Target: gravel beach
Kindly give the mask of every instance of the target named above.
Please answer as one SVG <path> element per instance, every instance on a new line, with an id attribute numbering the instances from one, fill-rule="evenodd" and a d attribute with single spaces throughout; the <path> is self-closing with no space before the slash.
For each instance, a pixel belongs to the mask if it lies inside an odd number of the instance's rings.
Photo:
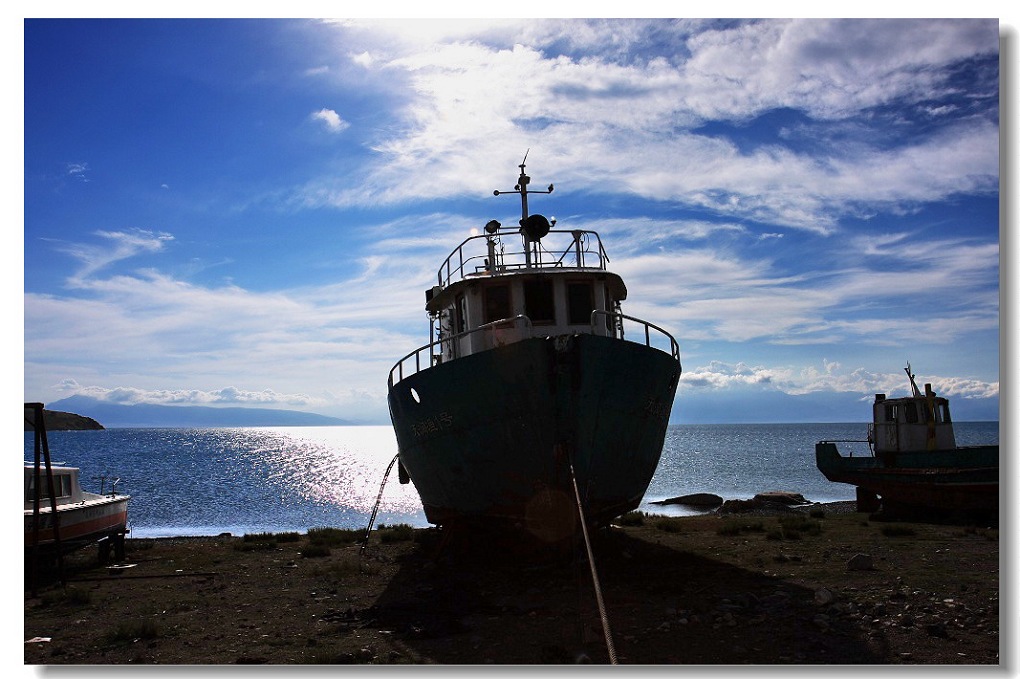
<path id="1" fill-rule="evenodd" d="M 403 526 L 381 527 L 364 548 L 354 542 L 361 532 L 127 540 L 125 562 L 114 567 L 98 564 L 94 547 L 69 556 L 65 565 L 66 584 L 37 582 L 35 596 L 25 580 L 25 665 L 422 664 L 475 665 L 532 665 L 574 663 L 650 665 L 1000 665 L 999 542 L 994 526 L 880 522 L 854 510 L 853 502 L 780 511 L 676 517 L 632 514 L 624 524 L 592 534 L 596 580 L 583 547 L 554 553 L 538 543 L 523 546 L 482 531 L 461 535 Z"/>

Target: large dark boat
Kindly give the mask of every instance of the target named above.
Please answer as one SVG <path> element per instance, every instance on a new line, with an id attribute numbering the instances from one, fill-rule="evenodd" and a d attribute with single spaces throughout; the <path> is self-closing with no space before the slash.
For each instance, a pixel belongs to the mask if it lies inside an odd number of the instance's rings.
<path id="1" fill-rule="evenodd" d="M 999 504 L 999 445 L 957 446 L 948 400 L 935 394 L 930 384 L 925 384 L 923 394 L 918 388 L 908 363 L 906 370 L 910 381 L 911 395 L 901 398 L 886 398 L 885 394 L 876 394 L 873 406 L 873 421 L 867 434 L 868 454 L 842 456 L 836 443 L 855 443 L 851 441 L 821 441 L 816 444 L 816 465 L 824 476 L 831 481 L 856 485 L 858 510 L 864 512 L 882 511 L 887 514 L 936 512 L 996 515 Z"/>
<path id="2" fill-rule="evenodd" d="M 421 498 L 428 522 L 439 525 L 478 520 L 522 529 L 550 541 L 573 534 L 579 515 L 590 525 L 602 525 L 639 505 L 659 461 L 681 369 L 678 343 L 668 332 L 653 324 L 621 313 L 628 291 L 620 276 L 607 270 L 609 259 L 597 232 L 555 229 L 556 220 L 529 213 L 528 196 L 554 190 L 533 191 L 522 161 L 516 188 L 494 194 L 519 194 L 522 208 L 519 228 L 507 229 L 492 219 L 480 234 L 464 240 L 439 267 L 436 285 L 425 291 L 431 341 L 398 361 L 388 375 L 388 403 L 398 445 L 400 482 L 412 481 Z"/>

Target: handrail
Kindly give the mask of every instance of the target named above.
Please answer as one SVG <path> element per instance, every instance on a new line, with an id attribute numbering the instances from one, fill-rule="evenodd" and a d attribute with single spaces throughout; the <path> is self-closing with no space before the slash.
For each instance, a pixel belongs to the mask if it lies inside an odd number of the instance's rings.
<path id="1" fill-rule="evenodd" d="M 513 317 L 509 317 L 489 322 L 472 329 L 447 337 L 442 337 L 407 354 L 393 365 L 389 373 L 388 384 L 389 388 L 404 378 L 403 363 L 413 356 L 415 360 L 415 369 L 413 374 L 421 371 L 421 365 L 420 354 L 426 350 L 430 350 L 437 345 L 454 342 L 474 333 L 490 330 L 507 323 L 514 323 L 515 328 L 519 322 L 525 322 L 530 333 L 533 324 L 528 316 L 521 314 Z M 395 370 L 399 376 L 397 380 L 393 379 Z"/>
<path id="2" fill-rule="evenodd" d="M 435 340 L 407 354 L 395 363 L 389 372 L 388 383 L 389 388 L 405 378 L 404 363 L 414 357 L 414 371 L 407 374 L 414 374 L 422 370 L 421 354 L 427 351 L 431 353 L 428 367 L 432 367 L 431 350 L 438 345 L 456 342 L 473 333 L 491 330 L 508 323 L 513 323 L 515 327 L 520 323 L 525 323 L 530 337 L 533 332 L 532 322 L 528 316 L 521 314 L 516 316 L 504 318 L 481 325 L 476 328 Z M 591 315 L 590 328 L 592 335 L 596 335 L 596 317 L 603 316 L 624 319 L 640 324 L 644 327 L 645 346 L 652 347 L 650 330 L 655 330 L 669 340 L 671 357 L 679 363 L 680 359 L 679 344 L 669 332 L 658 326 L 638 318 L 619 313 L 598 310 L 594 310 Z M 620 340 L 626 342 L 621 325 Z"/>
<path id="3" fill-rule="evenodd" d="M 672 357 L 679 362 L 680 360 L 680 354 L 679 345 L 675 338 L 666 330 L 656 325 L 638 318 L 624 314 L 602 310 L 593 310 L 591 317 L 591 332 L 595 335 L 596 321 L 597 316 L 602 316 L 628 320 L 640 324 L 644 327 L 645 345 L 651 347 L 650 336 L 650 329 L 654 329 L 669 340 L 670 344 L 670 352 Z M 622 322 L 620 326 L 621 331 L 620 338 L 624 340 Z"/>
<path id="4" fill-rule="evenodd" d="M 560 235 L 569 234 L 570 240 L 562 249 L 562 253 L 557 257 L 556 252 L 559 248 L 545 249 L 545 241 L 535 241 L 539 245 L 533 259 L 527 257 L 524 249 L 498 253 L 488 248 L 489 242 L 494 242 L 498 236 L 483 234 L 469 237 L 460 243 L 442 263 L 437 271 L 437 282 L 440 287 L 445 287 L 456 280 L 460 280 L 471 274 L 486 270 L 494 271 L 515 270 L 527 268 L 562 268 L 564 259 L 571 254 L 575 255 L 577 268 L 594 268 L 605 271 L 609 259 L 597 232 L 585 230 L 562 230 L 550 229 L 545 239 L 555 238 Z M 465 258 L 465 245 L 484 238 L 486 249 L 480 254 L 470 254 Z M 595 258 L 595 265 L 591 267 L 584 267 L 586 253 Z M 597 247 L 590 247 L 583 236 L 594 236 Z M 551 259 L 545 262 L 542 253 L 550 255 Z M 473 265 L 474 271 L 469 271 L 472 267 L 472 262 L 486 262 Z M 490 256 L 499 261 L 487 261 Z"/>
<path id="5" fill-rule="evenodd" d="M 870 439 L 826 439 L 818 441 L 818 444 L 854 443 L 861 443 L 868 444 L 868 448 L 871 457 L 876 457 L 872 445 L 874 440 Z M 849 447 L 849 455 L 846 457 L 854 457 L 854 449 Z M 836 447 L 838 453 L 840 452 L 838 447 Z"/>

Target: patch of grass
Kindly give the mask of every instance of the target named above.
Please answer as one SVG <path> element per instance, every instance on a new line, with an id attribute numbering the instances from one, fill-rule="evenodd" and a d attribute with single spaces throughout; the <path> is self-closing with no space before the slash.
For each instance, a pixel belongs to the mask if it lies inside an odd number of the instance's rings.
<path id="1" fill-rule="evenodd" d="M 969 526 L 964 528 L 963 533 L 966 535 L 973 535 L 981 537 L 991 541 L 998 541 L 999 535 L 997 529 L 993 528 L 983 527 Z"/>
<path id="2" fill-rule="evenodd" d="M 273 540 L 253 541 L 243 540 L 241 542 L 237 542 L 232 546 L 235 550 L 243 552 L 262 551 L 269 551 L 277 548 L 277 543 Z"/>
<path id="3" fill-rule="evenodd" d="M 320 558 L 329 556 L 331 553 L 331 549 L 328 545 L 320 543 L 311 543 L 301 550 L 301 555 L 305 558 Z"/>
<path id="4" fill-rule="evenodd" d="M 682 520 L 675 517 L 663 517 L 655 520 L 654 525 L 655 529 L 658 530 L 669 533 L 678 533 L 683 532 Z"/>
<path id="5" fill-rule="evenodd" d="M 778 518 L 778 526 L 772 529 L 767 533 L 766 538 L 770 540 L 799 540 L 805 535 L 815 536 L 820 534 L 822 530 L 822 526 L 818 521 L 802 516 L 787 516 Z"/>
<path id="6" fill-rule="evenodd" d="M 716 530 L 716 534 L 722 536 L 735 536 L 745 532 L 764 532 L 765 528 L 761 521 L 749 521 L 739 518 L 730 518 L 725 520 L 721 526 Z"/>
<path id="7" fill-rule="evenodd" d="M 376 565 L 365 563 L 359 557 L 348 555 L 342 555 L 337 559 L 316 566 L 315 574 L 328 577 L 334 580 L 342 580 L 354 576 L 376 572 Z"/>
<path id="8" fill-rule="evenodd" d="M 822 524 L 817 521 L 807 517 L 801 516 L 787 516 L 778 518 L 780 527 L 786 532 L 792 532 L 800 534 L 805 534 L 814 536 L 820 534 L 822 530 Z"/>
<path id="9" fill-rule="evenodd" d="M 818 508 L 812 508 L 809 512 L 809 517 L 816 519 L 825 519 L 825 513 L 824 509 Z"/>
<path id="10" fill-rule="evenodd" d="M 644 512 L 638 511 L 631 511 L 616 518 L 613 523 L 620 526 L 643 526 L 647 516 Z"/>
<path id="11" fill-rule="evenodd" d="M 157 638 L 160 636 L 159 628 L 155 621 L 149 618 L 138 621 L 122 621 L 112 630 L 103 636 L 103 642 L 108 645 L 112 645 L 122 643 L 131 643 L 135 641 L 144 639 L 149 640 Z"/>
<path id="12" fill-rule="evenodd" d="M 899 525 L 886 525 L 882 527 L 881 532 L 885 537 L 907 537 L 916 535 L 915 529 L 909 526 Z"/>
<path id="13" fill-rule="evenodd" d="M 73 586 L 44 593 L 40 597 L 40 603 L 45 606 L 57 606 L 69 604 L 74 605 L 86 605 L 90 603 L 92 599 L 90 591 L 80 589 Z"/>
<path id="14" fill-rule="evenodd" d="M 295 542 L 301 540 L 301 534 L 295 531 L 290 532 L 271 532 L 249 533 L 242 536 L 242 541 L 247 542 Z"/>
<path id="15" fill-rule="evenodd" d="M 408 524 L 396 524 L 385 527 L 380 524 L 379 531 L 379 536 L 382 543 L 389 543 L 407 541 L 412 541 L 415 539 L 414 528 Z"/>
<path id="16" fill-rule="evenodd" d="M 315 527 L 308 529 L 307 534 L 309 541 L 314 544 L 327 545 L 343 545 L 355 543 L 361 541 L 364 535 L 364 531 L 359 529 L 341 529 L 329 527 Z"/>

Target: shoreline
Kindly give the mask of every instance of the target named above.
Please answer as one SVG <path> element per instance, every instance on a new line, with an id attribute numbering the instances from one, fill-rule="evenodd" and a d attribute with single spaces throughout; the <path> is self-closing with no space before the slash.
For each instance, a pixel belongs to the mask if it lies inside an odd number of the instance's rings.
<path id="1" fill-rule="evenodd" d="M 856 511 L 856 500 L 840 500 L 825 502 L 812 502 L 801 505 L 793 505 L 786 507 L 777 506 L 752 510 L 745 510 L 739 513 L 751 515 L 757 514 L 762 516 L 788 512 L 809 513 L 813 509 L 819 509 L 828 513 L 837 514 L 852 513 Z M 199 538 L 236 537 L 265 533 L 277 533 L 296 532 L 303 535 L 315 527 L 301 529 L 275 528 L 260 528 L 249 533 L 224 530 L 217 532 L 213 529 L 208 532 L 186 533 L 167 535 L 134 535 L 130 531 L 126 540 L 153 540 Z M 690 518 L 708 516 L 724 516 L 728 514 L 719 512 L 718 508 L 702 510 L 688 506 L 683 506 L 688 513 L 676 513 L 641 510 L 635 510 L 652 517 L 668 519 Z M 426 530 L 434 527 L 430 524 L 420 525 L 407 524 L 399 521 L 386 523 L 377 521 L 372 530 L 376 531 L 379 525 L 409 525 L 416 530 Z M 343 529 L 364 532 L 368 525 Z M 665 507 L 682 507 L 678 503 L 664 506 Z"/>

